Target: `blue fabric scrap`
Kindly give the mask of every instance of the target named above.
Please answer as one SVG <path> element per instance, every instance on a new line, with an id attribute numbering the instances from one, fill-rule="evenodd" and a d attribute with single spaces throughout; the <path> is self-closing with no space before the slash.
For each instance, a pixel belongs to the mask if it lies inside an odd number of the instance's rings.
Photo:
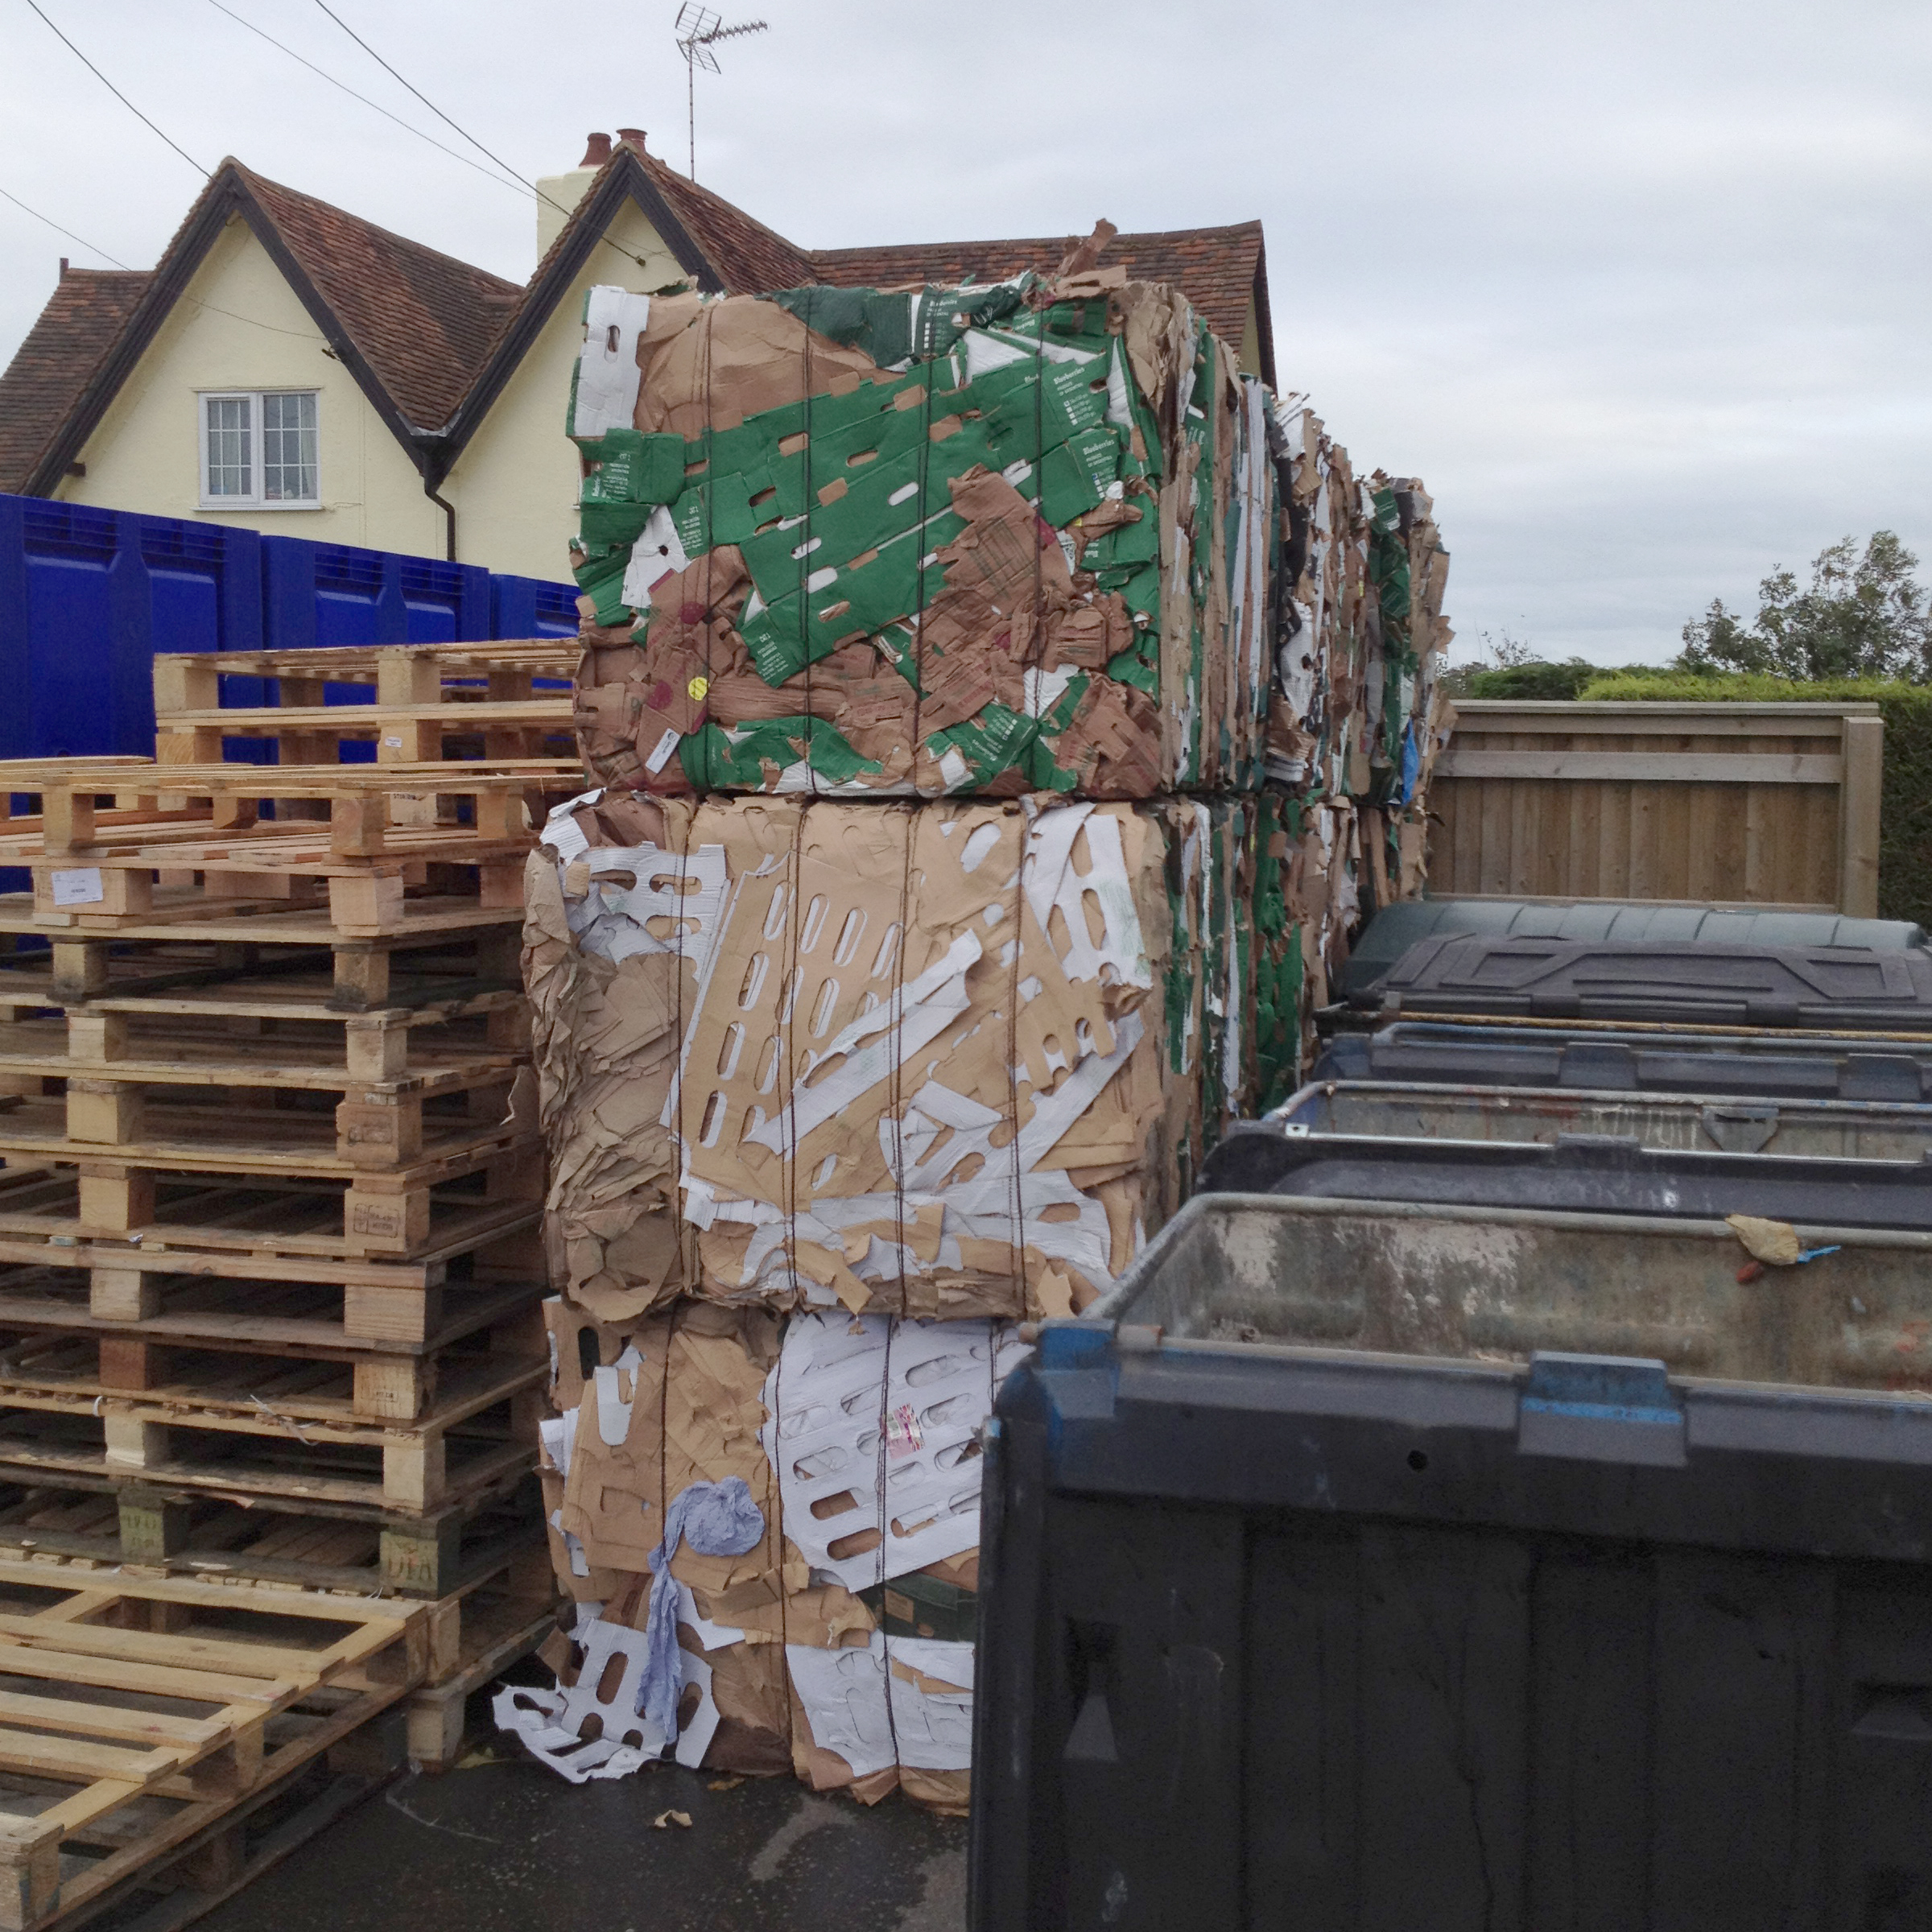
<path id="1" fill-rule="evenodd" d="M 716 1483 L 697 1481 L 680 1492 L 670 1505 L 663 1538 L 647 1558 L 653 1576 L 646 1628 L 646 1661 L 639 1686 L 637 1708 L 667 1740 L 675 1737 L 680 1685 L 677 1634 L 678 1589 L 668 1567 L 682 1539 L 700 1555 L 743 1555 L 753 1549 L 766 1532 L 765 1517 L 742 1477 L 731 1476 Z"/>

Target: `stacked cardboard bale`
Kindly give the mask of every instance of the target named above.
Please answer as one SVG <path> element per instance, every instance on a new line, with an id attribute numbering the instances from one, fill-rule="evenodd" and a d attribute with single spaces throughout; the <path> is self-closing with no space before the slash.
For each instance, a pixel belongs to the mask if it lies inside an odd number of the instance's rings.
<path id="1" fill-rule="evenodd" d="M 1455 713 L 1439 681 L 1453 634 L 1442 613 L 1449 559 L 1422 481 L 1376 473 L 1363 481 L 1302 398 L 1286 398 L 1274 407 L 1274 445 L 1285 473 L 1286 519 L 1280 624 L 1265 758 L 1269 786 L 1283 793 L 1270 851 L 1261 853 L 1260 921 L 1269 931 L 1281 983 L 1293 986 L 1298 1022 L 1289 1026 L 1284 993 L 1279 1027 L 1267 1042 L 1264 1100 L 1273 1105 L 1295 1085 L 1308 1013 L 1328 1002 L 1328 979 L 1346 960 L 1351 936 L 1377 906 L 1420 895 L 1426 875 L 1426 798 L 1434 765 L 1453 727 Z M 1291 936 L 1286 946 L 1271 936 L 1284 923 Z"/>
<path id="2" fill-rule="evenodd" d="M 807 289 L 761 299 L 592 294 L 569 419 L 585 461 L 579 738 L 600 789 L 554 812 L 527 873 L 526 965 L 552 1175 L 547 1216 L 557 1408 L 545 1475 L 556 1568 L 580 1609 L 554 1691 L 505 1693 L 502 1719 L 572 1777 L 617 1776 L 663 1752 L 719 1769 L 794 1769 L 818 1786 L 965 1802 L 980 1428 L 1027 1320 L 1084 1308 L 1179 1204 L 1200 1156 L 1296 1055 L 1323 949 L 1347 943 L 1342 889 L 1360 853 L 1356 812 L 1415 802 L 1320 777 L 1330 737 L 1382 768 L 1360 718 L 1385 713 L 1330 682 L 1368 664 L 1362 609 L 1389 613 L 1373 661 L 1411 667 L 1393 702 L 1413 711 L 1429 648 L 1414 617 L 1393 645 L 1395 553 L 1361 536 L 1354 578 L 1340 552 L 1361 510 L 1352 485 L 1323 499 L 1323 555 L 1303 563 L 1330 446 L 1290 447 L 1293 424 L 1175 291 L 1092 272 L 1076 256 L 1057 279 L 893 293 Z M 1324 654 L 1307 693 L 1285 696 L 1287 652 L 1305 631 Z M 1263 786 L 1278 737 L 1309 739 L 1293 790 Z M 1355 600 L 1343 614 L 1296 607 L 1331 583 Z"/>

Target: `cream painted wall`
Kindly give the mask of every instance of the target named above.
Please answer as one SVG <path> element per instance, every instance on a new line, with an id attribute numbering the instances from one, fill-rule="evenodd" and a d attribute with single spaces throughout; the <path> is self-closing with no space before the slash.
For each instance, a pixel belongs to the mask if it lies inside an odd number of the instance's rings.
<path id="1" fill-rule="evenodd" d="M 496 570 L 555 580 L 568 580 L 568 543 L 576 530 L 579 464 L 564 429 L 572 369 L 582 346 L 584 294 L 593 285 L 613 284 L 643 293 L 685 279 L 684 272 L 641 209 L 628 202 L 605 231 L 618 247 L 597 247 L 463 451 L 442 492 L 458 509 L 460 557 Z"/>
<path id="2" fill-rule="evenodd" d="M 251 230 L 238 217 L 230 220 L 80 455 L 87 474 L 64 479 L 57 494 L 62 500 L 440 558 L 445 553 L 444 515 L 424 497 L 420 474 L 345 366 L 328 353 L 312 320 Z M 200 509 L 198 390 L 223 389 L 312 388 L 317 390 L 320 510 Z"/>

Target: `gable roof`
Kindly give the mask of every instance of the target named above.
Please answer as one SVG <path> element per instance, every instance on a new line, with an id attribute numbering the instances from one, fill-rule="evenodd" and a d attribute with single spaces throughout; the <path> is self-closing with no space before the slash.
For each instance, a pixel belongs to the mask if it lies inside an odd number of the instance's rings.
<path id="1" fill-rule="evenodd" d="M 268 253 L 315 323 L 323 341 L 357 382 L 387 425 L 420 464 L 420 445 L 447 421 L 522 292 L 518 285 L 254 174 L 229 157 L 210 177 L 151 275 L 145 276 L 104 353 L 58 327 L 59 290 L 28 339 L 44 338 L 41 387 L 64 386 L 69 404 L 12 485 L 26 493 L 49 493 L 73 460 L 231 219 L 241 218 Z M 0 387 L 15 380 L 10 367 Z"/>
<path id="2" fill-rule="evenodd" d="M 59 431 L 152 279 L 148 271 L 76 270 L 64 266 L 56 289 L 0 379 L 0 491 L 21 492 L 43 449 Z"/>
<path id="3" fill-rule="evenodd" d="M 416 430 L 436 430 L 449 419 L 524 291 L 522 286 L 364 221 L 320 200 L 266 180 L 232 161 L 227 163 L 351 341 L 354 343 L 405 419 Z"/>
<path id="4" fill-rule="evenodd" d="M 1027 268 L 1051 272 L 1069 246 L 1063 237 L 807 251 L 628 140 L 600 168 L 526 285 L 519 286 L 225 160 L 208 181 L 151 275 L 69 271 L 0 382 L 0 489 L 51 494 L 230 219 L 246 221 L 311 315 L 326 346 L 346 367 L 433 489 L 443 479 L 626 202 L 639 207 L 693 286 L 707 292 L 757 292 L 820 282 L 846 287 L 1000 279 Z M 1137 278 L 1177 284 L 1216 331 L 1239 349 L 1252 300 L 1258 312 L 1263 376 L 1274 381 L 1261 223 L 1252 221 L 1219 228 L 1116 236 L 1099 259 Z"/>
<path id="5" fill-rule="evenodd" d="M 1125 267 L 1132 279 L 1179 286 L 1212 329 L 1240 352 L 1251 299 L 1259 303 L 1263 374 L 1273 385 L 1272 353 L 1266 311 L 1261 223 L 1253 221 L 1223 227 L 1117 235 L 1099 254 L 1098 266 Z M 810 258 L 816 279 L 839 286 L 892 287 L 904 283 L 1001 280 L 1027 269 L 1051 274 L 1071 244 L 1067 237 L 1026 239 L 816 250 Z"/>

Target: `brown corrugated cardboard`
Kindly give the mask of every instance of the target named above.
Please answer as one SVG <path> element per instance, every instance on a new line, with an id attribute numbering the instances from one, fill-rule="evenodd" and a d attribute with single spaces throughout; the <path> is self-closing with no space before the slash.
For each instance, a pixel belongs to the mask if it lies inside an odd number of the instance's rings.
<path id="1" fill-rule="evenodd" d="M 1047 801 L 877 807 L 769 800 L 652 802 L 611 795 L 554 817 L 528 877 L 527 968 L 553 1171 L 548 1233 L 555 1278 L 590 1311 L 620 1323 L 679 1295 L 945 1317 L 1059 1312 L 1099 1293 L 1177 1202 L 1176 1136 L 1197 1158 L 1244 1077 L 1203 1117 L 1200 1004 L 1222 935 L 1187 911 L 1188 842 L 1205 806 L 1096 806 Z M 1241 1024 L 1235 953 L 1225 947 L 1221 984 L 1206 987 L 1217 1023 Z"/>

